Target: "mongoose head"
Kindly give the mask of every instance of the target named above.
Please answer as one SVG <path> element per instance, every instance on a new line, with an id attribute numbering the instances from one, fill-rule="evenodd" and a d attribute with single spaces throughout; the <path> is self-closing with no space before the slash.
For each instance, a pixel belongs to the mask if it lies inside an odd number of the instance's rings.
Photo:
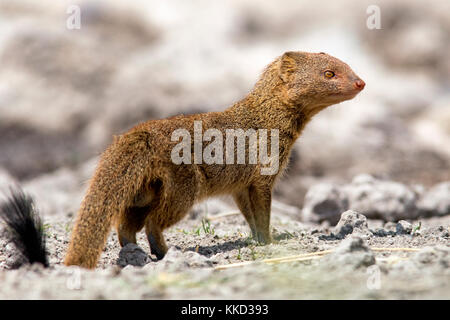
<path id="1" fill-rule="evenodd" d="M 292 52 L 285 52 L 276 62 L 279 73 L 283 98 L 287 100 L 289 104 L 300 105 L 307 111 L 315 113 L 328 106 L 347 100 L 351 99 L 361 92 L 365 86 L 365 82 L 359 78 L 347 64 L 334 57 L 324 53 Z"/>

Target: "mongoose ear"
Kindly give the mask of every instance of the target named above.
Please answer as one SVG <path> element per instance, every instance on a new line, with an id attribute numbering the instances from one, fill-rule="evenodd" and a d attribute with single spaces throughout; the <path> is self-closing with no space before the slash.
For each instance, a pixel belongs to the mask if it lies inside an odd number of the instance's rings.
<path id="1" fill-rule="evenodd" d="M 290 78 L 290 77 L 294 72 L 296 70 L 297 62 L 295 58 L 296 54 L 296 52 L 295 52 L 289 51 L 291 52 L 286 52 L 281 56 L 279 64 L 279 75 L 283 82 L 289 82 Z"/>

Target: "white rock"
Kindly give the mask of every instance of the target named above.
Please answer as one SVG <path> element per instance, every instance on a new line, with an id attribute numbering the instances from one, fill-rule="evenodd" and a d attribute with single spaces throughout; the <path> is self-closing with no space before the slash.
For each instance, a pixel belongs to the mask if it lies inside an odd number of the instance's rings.
<path id="1" fill-rule="evenodd" d="M 349 210 L 342 213 L 341 218 L 335 228 L 335 233 L 336 231 L 338 237 L 343 238 L 349 234 L 351 234 L 355 231 L 361 234 L 368 233 L 368 227 L 367 220 L 365 216 L 353 210 Z"/>
<path id="2" fill-rule="evenodd" d="M 346 195 L 342 192 L 340 188 L 332 184 L 326 183 L 322 183 L 316 185 L 309 189 L 305 197 L 304 207 L 302 213 L 304 221 L 319 223 L 323 221 L 328 221 L 332 224 L 336 224 L 338 221 L 342 212 L 348 209 L 348 201 Z"/>
<path id="3" fill-rule="evenodd" d="M 419 209 L 426 215 L 435 215 L 442 216 L 450 214 L 450 182 L 444 182 L 435 186 L 423 195 L 418 204 Z"/>

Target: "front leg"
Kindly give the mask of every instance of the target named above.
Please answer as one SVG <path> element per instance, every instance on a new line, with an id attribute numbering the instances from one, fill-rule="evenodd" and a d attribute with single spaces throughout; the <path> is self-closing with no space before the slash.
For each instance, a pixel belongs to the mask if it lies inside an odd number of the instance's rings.
<path id="1" fill-rule="evenodd" d="M 241 212 L 244 216 L 250 228 L 252 235 L 253 239 L 257 239 L 257 235 L 255 219 L 254 217 L 252 205 L 250 199 L 249 193 L 249 189 L 247 188 L 245 189 L 240 191 L 233 194 L 233 198 L 236 204 Z"/>
<path id="2" fill-rule="evenodd" d="M 256 185 L 252 185 L 249 189 L 249 194 L 250 200 L 253 210 L 253 216 L 255 221 L 256 233 L 256 237 L 257 241 L 267 244 L 272 242 L 272 238 L 270 230 L 271 199 L 271 188 L 268 186 Z"/>

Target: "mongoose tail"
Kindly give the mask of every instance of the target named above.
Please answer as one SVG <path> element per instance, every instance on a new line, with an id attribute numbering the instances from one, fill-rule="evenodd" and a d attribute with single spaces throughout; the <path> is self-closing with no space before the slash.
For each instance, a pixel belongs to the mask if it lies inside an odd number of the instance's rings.
<path id="1" fill-rule="evenodd" d="M 87 268 L 95 268 L 105 244 L 112 225 L 120 220 L 120 216 L 126 214 L 126 210 L 135 203 L 140 190 L 148 174 L 142 168 L 149 168 L 146 155 L 148 146 L 142 134 L 138 134 L 126 141 L 121 137 L 115 137 L 115 142 L 103 153 L 86 195 L 80 207 L 64 262 L 65 265 L 76 265 Z M 121 233 L 119 228 L 119 235 L 121 244 L 128 242 L 136 242 L 136 240 L 127 238 L 127 233 Z"/>
<path id="2" fill-rule="evenodd" d="M 4 221 L 8 229 L 10 239 L 14 244 L 24 258 L 31 264 L 37 262 L 48 268 L 48 263 L 43 225 L 41 220 L 33 205 L 33 199 L 29 196 L 24 194 L 22 190 L 18 188 L 10 188 L 10 195 L 5 202 L 0 207 L 0 219 Z M 17 268 L 24 264 L 25 260 L 19 258 L 13 267 Z"/>

